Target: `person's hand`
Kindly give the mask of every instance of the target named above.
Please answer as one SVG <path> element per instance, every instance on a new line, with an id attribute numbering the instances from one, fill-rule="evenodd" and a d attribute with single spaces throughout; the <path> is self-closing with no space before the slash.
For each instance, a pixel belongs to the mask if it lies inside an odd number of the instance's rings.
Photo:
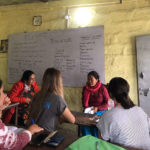
<path id="1" fill-rule="evenodd" d="M 94 112 L 95 114 L 98 110 L 98 107 L 94 107 Z"/>
<path id="2" fill-rule="evenodd" d="M 94 115 L 93 117 L 87 118 L 89 119 L 88 123 L 89 123 L 90 126 L 91 124 L 94 125 L 100 121 L 98 120 L 102 117 L 98 115 Z"/>
<path id="3" fill-rule="evenodd" d="M 28 129 L 28 131 L 30 131 L 32 135 L 35 133 L 37 133 L 44 130 L 44 129 L 40 127 L 36 124 L 32 124 Z"/>
<path id="4" fill-rule="evenodd" d="M 4 99 L 3 104 L 8 106 L 11 102 L 9 97 L 6 95 L 6 97 Z"/>
<path id="5" fill-rule="evenodd" d="M 24 100 L 26 101 L 24 102 L 29 104 L 31 101 L 32 100 L 28 97 Z"/>
<path id="6" fill-rule="evenodd" d="M 6 94 L 6 96 L 3 101 L 3 103 L 0 107 L 1 112 L 3 110 L 11 103 L 10 99 Z"/>

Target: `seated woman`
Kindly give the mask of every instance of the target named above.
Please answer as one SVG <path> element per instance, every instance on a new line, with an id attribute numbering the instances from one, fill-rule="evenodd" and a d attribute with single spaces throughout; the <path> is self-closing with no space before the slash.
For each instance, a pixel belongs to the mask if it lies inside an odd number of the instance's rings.
<path id="1" fill-rule="evenodd" d="M 20 103 L 20 104 L 18 108 L 18 124 L 24 126 L 26 123 L 28 119 L 29 114 L 31 109 L 31 104 L 32 100 L 35 95 L 39 90 L 39 89 L 35 80 L 35 76 L 34 72 L 30 71 L 31 70 L 26 70 L 23 74 L 21 80 L 16 83 L 15 83 L 10 92 L 8 96 L 9 96 L 12 103 Z M 3 118 L 4 123 L 9 123 L 11 119 L 13 114 L 14 114 L 15 110 L 14 108 L 11 108 L 9 112 L 8 110 L 5 115 L 4 113 L 4 120 Z"/>
<path id="2" fill-rule="evenodd" d="M 58 122 L 58 120 L 60 117 L 65 119 L 71 123 L 73 123 L 75 122 L 75 118 L 72 114 L 68 108 L 66 103 L 63 98 L 63 88 L 62 79 L 60 71 L 54 68 L 48 68 L 45 72 L 43 78 L 41 89 L 37 95 L 36 95 L 34 100 L 32 104 L 32 109 L 29 121 L 29 124 L 34 121 L 35 122 L 40 126 L 47 130 L 48 131 L 54 131 Z"/>
<path id="3" fill-rule="evenodd" d="M 1 120 L 0 118 L 0 149 L 3 150 L 21 150 L 31 139 L 32 134 L 42 131 L 43 129 L 39 127 L 35 124 L 31 125 L 27 130 L 23 130 L 23 129 L 18 133 L 16 133 L 9 128 L 9 126 L 5 126 Z M 0 82 L 0 114 L 2 113 L 2 109 L 3 110 L 10 104 L 10 100 L 7 96 L 3 91 L 3 87 L 1 79 Z M 0 117 L 1 119 L 1 114 Z"/>
<path id="4" fill-rule="evenodd" d="M 96 71 L 92 71 L 88 73 L 87 80 L 88 78 L 86 86 L 83 88 L 82 95 L 82 101 L 83 107 L 84 109 L 90 107 L 95 111 L 93 112 L 99 115 L 103 114 L 108 108 L 108 104 L 109 96 L 108 92 L 104 85 L 103 85 L 99 79 L 99 76 L 97 72 Z M 97 130 L 96 128 L 93 132 L 94 128 L 84 127 L 81 128 L 82 134 L 83 135 L 87 135 L 91 134 L 97 137 Z"/>
<path id="5" fill-rule="evenodd" d="M 94 111 L 95 112 L 105 110 L 107 110 L 108 106 L 109 95 L 107 90 L 104 85 L 103 85 L 99 79 L 99 76 L 97 72 L 95 71 L 91 71 L 90 73 L 89 71 L 87 78 L 88 80 L 86 85 L 83 89 L 82 96 L 82 103 L 84 108 L 91 107 L 93 107 Z"/>
<path id="6" fill-rule="evenodd" d="M 110 94 L 110 97 L 114 100 L 115 104 L 116 107 L 109 111 L 105 112 L 102 116 L 100 120 L 97 124 L 97 128 L 99 129 L 100 133 L 100 135 L 104 140 L 124 146 L 142 149 L 146 149 L 146 150 L 150 149 L 150 126 L 147 114 L 139 107 L 134 105 L 129 96 L 129 86 L 128 82 L 124 79 L 119 77 L 116 77 L 111 80 L 108 87 L 108 90 Z"/>

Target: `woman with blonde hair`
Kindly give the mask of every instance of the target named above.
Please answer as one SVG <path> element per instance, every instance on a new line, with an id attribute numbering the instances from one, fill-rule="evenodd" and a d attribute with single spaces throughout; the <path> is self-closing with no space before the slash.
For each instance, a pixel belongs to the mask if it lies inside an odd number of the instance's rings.
<path id="1" fill-rule="evenodd" d="M 61 73 L 60 71 L 54 68 L 48 68 L 45 72 L 43 78 L 41 89 L 37 95 L 35 96 L 35 100 L 33 101 L 31 114 L 30 117 L 30 124 L 32 120 L 32 122 L 36 122 L 37 124 L 45 129 L 50 132 L 55 130 L 57 124 L 60 117 L 66 120 L 71 123 L 73 123 L 75 122 L 75 118 L 72 114 L 68 108 L 66 103 L 64 99 L 63 91 L 63 87 Z"/>

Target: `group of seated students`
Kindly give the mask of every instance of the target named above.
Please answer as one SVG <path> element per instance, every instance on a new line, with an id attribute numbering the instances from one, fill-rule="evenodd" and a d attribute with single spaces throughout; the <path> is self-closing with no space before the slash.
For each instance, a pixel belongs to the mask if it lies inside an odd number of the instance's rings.
<path id="1" fill-rule="evenodd" d="M 42 82 L 41 89 L 39 90 L 35 80 L 35 75 L 32 71 L 28 70 L 23 73 L 21 80 L 15 83 L 8 95 L 4 94 L 3 89 L 2 81 L 0 79 L 0 112 L 8 106 L 10 102 L 15 103 L 17 102 L 20 103 L 18 107 L 19 112 L 18 119 L 18 124 L 24 126 L 28 126 L 28 128 L 17 134 L 10 130 L 5 124 L 10 123 L 14 118 L 14 108 L 13 108 L 6 112 L 2 118 L 4 123 L 0 122 L 0 149 L 20 149 L 24 147 L 31 139 L 31 135 L 40 131 L 45 130 L 50 131 L 48 132 L 54 131 L 56 127 L 60 120 L 66 120 L 71 123 L 75 123 L 75 118 L 69 109 L 64 99 L 63 86 L 61 72 L 54 68 L 48 68 L 45 72 L 43 76 Z M 91 107 L 95 114 L 101 112 L 103 113 L 99 121 L 96 125 L 99 133 L 98 137 L 110 142 L 118 144 L 125 146 L 146 150 L 150 150 L 150 122 L 148 117 L 146 113 L 139 107 L 134 105 L 129 96 L 129 86 L 128 82 L 124 79 L 120 77 L 116 77 L 112 79 L 109 83 L 107 89 L 100 81 L 98 73 L 94 71 L 90 71 L 87 76 L 87 84 L 83 87 L 82 94 L 82 100 L 83 108 Z M 108 103 L 111 98 L 114 102 L 115 107 L 108 111 Z"/>

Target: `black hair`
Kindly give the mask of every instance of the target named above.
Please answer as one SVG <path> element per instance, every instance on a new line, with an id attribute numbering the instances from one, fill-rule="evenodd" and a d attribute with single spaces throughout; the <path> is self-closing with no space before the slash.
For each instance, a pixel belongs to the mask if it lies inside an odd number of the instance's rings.
<path id="1" fill-rule="evenodd" d="M 34 74 L 34 72 L 30 70 L 28 70 L 24 71 L 24 72 L 21 79 L 22 82 L 29 81 L 30 76 L 33 74 Z"/>
<path id="2" fill-rule="evenodd" d="M 3 84 L 1 79 L 0 82 L 0 88 L 2 88 L 2 84 Z"/>
<path id="3" fill-rule="evenodd" d="M 124 109 L 128 109 L 134 107 L 135 105 L 132 101 L 128 95 L 129 91 L 129 86 L 128 82 L 124 79 L 120 77 L 116 77 L 112 79 L 111 80 L 108 86 L 108 90 L 112 99 L 116 98 L 115 99 L 116 101 L 121 104 Z"/>
<path id="4" fill-rule="evenodd" d="M 99 75 L 96 71 L 92 71 L 88 73 L 88 77 L 89 76 L 91 75 L 94 76 L 95 79 L 99 80 Z"/>

